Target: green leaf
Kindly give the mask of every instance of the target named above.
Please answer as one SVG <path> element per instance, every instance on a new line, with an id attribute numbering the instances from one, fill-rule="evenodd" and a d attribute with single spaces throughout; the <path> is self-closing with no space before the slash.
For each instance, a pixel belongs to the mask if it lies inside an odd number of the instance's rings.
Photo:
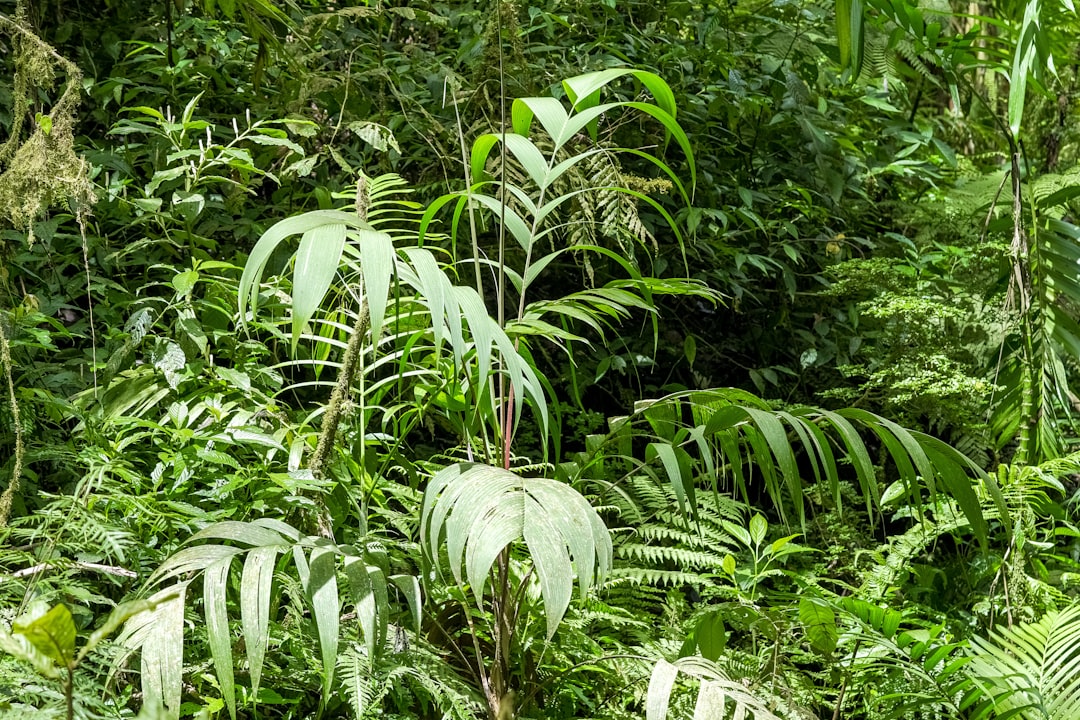
<path id="1" fill-rule="evenodd" d="M 723 520 L 722 525 L 726 532 L 748 548 L 753 548 L 753 543 L 752 538 L 746 529 L 729 521 Z"/>
<path id="2" fill-rule="evenodd" d="M 721 655 L 727 644 L 728 637 L 721 612 L 715 612 L 702 618 L 695 631 L 696 644 L 703 657 L 715 662 Z"/>
<path id="3" fill-rule="evenodd" d="M 58 604 L 42 615 L 32 620 L 16 620 L 12 627 L 12 634 L 21 635 L 38 651 L 62 667 L 72 667 L 75 659 L 75 649 L 76 629 L 70 612 L 65 605 Z"/>
<path id="4" fill-rule="evenodd" d="M 342 224 L 322 224 L 304 233 L 296 255 L 293 282 L 292 325 L 292 351 L 294 355 L 302 331 L 323 300 L 337 272 L 346 239 L 346 226 Z"/>
<path id="5" fill-rule="evenodd" d="M 366 303 L 373 344 L 377 343 L 382 332 L 388 299 L 389 289 L 395 270 L 395 253 L 392 238 L 385 233 L 373 231 L 362 231 L 358 233 L 361 267 L 364 280 L 364 298 Z"/>
<path id="6" fill-rule="evenodd" d="M 67 672 L 55 664 L 52 660 L 44 655 L 25 638 L 21 636 L 14 636 L 0 629 L 0 650 L 18 659 L 31 665 L 36 672 L 43 677 L 51 679 L 59 679 Z"/>
<path id="7" fill-rule="evenodd" d="M 836 28 L 841 66 L 852 71 L 850 76 L 853 82 L 859 76 L 862 67 L 864 38 L 863 33 L 863 9 L 862 0 L 837 0 L 836 7 Z"/>
<path id="8" fill-rule="evenodd" d="M 323 697 L 329 697 L 332 685 L 338 652 L 339 624 L 340 610 L 336 578 L 336 555 L 330 548 L 317 546 L 311 549 L 308 581 L 305 589 L 308 595 L 317 632 L 323 665 Z"/>
<path id="9" fill-rule="evenodd" d="M 271 588 L 278 548 L 271 546 L 251 549 L 245 561 L 241 579 L 240 604 L 242 630 L 245 642 L 250 671 L 252 693 L 257 694 L 259 689 L 268 640 L 270 610 Z"/>
<path id="10" fill-rule="evenodd" d="M 370 568 L 363 557 L 359 553 L 346 555 L 344 563 L 346 577 L 348 578 L 354 605 L 369 658 L 376 657 L 380 647 L 378 627 L 388 610 L 381 594 L 376 586 L 381 579 L 381 572 L 376 568 Z"/>
<path id="11" fill-rule="evenodd" d="M 168 718 L 178 718 L 180 708 L 183 667 L 183 647 L 184 605 L 187 583 L 181 583 L 163 591 L 159 595 L 173 594 L 173 598 L 160 603 L 152 612 L 146 614 L 142 624 L 141 659 L 141 676 L 145 705 L 164 707 Z M 159 600 L 156 595 L 150 600 Z"/>
<path id="12" fill-rule="evenodd" d="M 689 460 L 685 451 L 663 442 L 655 442 L 649 444 L 646 450 L 646 461 L 650 461 L 653 454 L 660 459 L 666 473 L 668 481 L 675 493 L 680 512 L 684 515 L 689 515 L 697 519 L 697 507 L 694 482 L 689 465 Z"/>
<path id="13" fill-rule="evenodd" d="M 233 667 L 232 638 L 227 615 L 227 597 L 228 577 L 232 562 L 232 555 L 213 564 L 204 571 L 203 582 L 204 609 L 208 643 L 222 697 L 232 719 L 236 718 L 236 706 Z"/>
<path id="14" fill-rule="evenodd" d="M 764 540 L 768 529 L 768 524 L 766 519 L 760 513 L 756 513 L 751 519 L 749 526 L 749 532 L 755 546 L 760 546 Z"/>
<path id="15" fill-rule="evenodd" d="M 813 648 L 826 655 L 831 655 L 836 648 L 839 637 L 834 610 L 825 601 L 818 598 L 804 596 L 799 599 L 798 611 L 799 621 Z"/>
<path id="16" fill-rule="evenodd" d="M 238 290 L 240 324 L 247 322 L 247 310 L 249 303 L 253 312 L 257 308 L 261 277 L 272 254 L 282 242 L 293 235 L 304 234 L 316 228 L 326 225 L 345 225 L 355 229 L 368 230 L 372 229 L 368 224 L 362 221 L 353 213 L 334 210 L 318 210 L 281 220 L 269 228 L 258 240 L 245 264 Z"/>
<path id="17" fill-rule="evenodd" d="M 512 105 L 512 123 L 515 133 L 527 137 L 531 128 L 531 123 L 534 117 L 538 120 L 546 133 L 556 144 L 554 151 L 558 150 L 568 139 L 563 135 L 568 119 L 568 115 L 563 105 L 558 99 L 548 97 L 515 99 Z"/>
<path id="18" fill-rule="evenodd" d="M 406 575 L 400 574 L 391 576 L 389 579 L 405 597 L 408 606 L 411 612 L 411 617 L 414 629 L 417 633 L 421 631 L 421 621 L 422 605 L 421 590 L 418 578 L 413 575 Z"/>
<path id="19" fill-rule="evenodd" d="M 292 153 L 303 157 L 305 153 L 302 147 L 285 137 L 283 131 L 265 128 L 260 128 L 253 134 L 248 135 L 246 139 L 256 144 L 272 146 L 285 147 Z"/>
<path id="20" fill-rule="evenodd" d="M 1008 115 L 1010 130 L 1015 138 L 1019 135 L 1025 107 L 1027 81 L 1037 54 L 1037 40 L 1041 32 L 1040 25 L 1041 0 L 1029 0 L 1026 6 L 1021 26 L 1020 35 L 1013 58 L 1012 68 L 1009 79 L 1010 85 L 1008 103 Z"/>

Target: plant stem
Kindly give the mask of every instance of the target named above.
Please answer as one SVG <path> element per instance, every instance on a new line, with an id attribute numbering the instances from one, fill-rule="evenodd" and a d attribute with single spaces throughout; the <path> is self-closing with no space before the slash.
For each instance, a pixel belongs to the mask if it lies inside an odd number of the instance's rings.
<path id="1" fill-rule="evenodd" d="M 845 675 L 839 690 L 833 715 L 831 720 L 839 720 L 843 701 L 846 690 L 851 677 L 851 669 L 855 661 L 855 657 L 860 647 L 861 640 L 857 640 L 853 648 L 851 665 L 849 663 L 848 671 Z"/>
<path id="2" fill-rule="evenodd" d="M 64 688 L 66 709 L 66 720 L 74 720 L 74 702 L 73 697 L 74 693 L 73 680 L 74 669 L 69 666 L 64 684 Z"/>
<path id="3" fill-rule="evenodd" d="M 337 429 L 342 419 L 345 401 L 348 396 L 359 358 L 362 354 L 361 346 L 369 324 L 369 317 L 366 304 L 362 304 L 352 330 L 352 334 L 348 343 L 340 372 L 325 413 L 316 449 L 308 466 L 316 480 L 325 476 L 325 466 L 333 450 Z M 325 537 L 332 537 L 331 525 L 326 508 L 319 502 L 318 532 Z"/>

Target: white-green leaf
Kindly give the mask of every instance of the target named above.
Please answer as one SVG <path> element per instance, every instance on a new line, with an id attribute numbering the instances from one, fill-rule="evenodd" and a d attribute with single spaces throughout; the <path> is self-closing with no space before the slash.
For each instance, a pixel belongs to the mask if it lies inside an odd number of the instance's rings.
<path id="1" fill-rule="evenodd" d="M 186 583 L 182 583 L 174 588 L 170 588 L 165 592 L 176 592 L 175 597 L 157 606 L 145 619 L 145 639 L 142 643 L 141 674 L 145 705 L 163 707 L 168 718 L 179 718 L 183 661 L 183 636 L 184 602 Z"/>
<path id="2" fill-rule="evenodd" d="M 769 710 L 767 703 L 753 694 L 751 687 L 724 674 L 718 664 L 700 657 L 685 657 L 678 659 L 674 664 L 660 659 L 654 667 L 646 699 L 646 720 L 666 720 L 671 696 L 680 673 L 700 681 L 699 694 L 694 713 L 695 720 L 711 720 L 715 718 L 734 718 L 750 720 L 781 720 Z"/>
<path id="3" fill-rule="evenodd" d="M 329 697 L 338 652 L 339 624 L 340 611 L 336 578 L 336 554 L 330 549 L 320 546 L 311 549 L 307 590 L 318 635 L 323 665 L 323 697 Z"/>
<path id="4" fill-rule="evenodd" d="M 516 541 L 523 541 L 534 564 L 547 617 L 548 637 L 553 635 L 569 604 L 574 574 L 584 594 L 595 580 L 604 576 L 611 565 L 612 547 L 608 531 L 595 511 L 576 490 L 560 482 L 544 478 L 523 478 L 504 469 L 482 465 L 462 463 L 445 468 L 433 476 L 425 493 L 422 509 L 421 537 L 428 555 L 438 567 L 440 544 L 446 542 L 451 571 L 460 582 L 463 558 L 468 579 L 480 601 L 486 578 L 499 554 Z"/>
<path id="5" fill-rule="evenodd" d="M 656 664 L 651 675 L 647 693 L 646 706 L 646 720 L 666 720 L 670 698 L 679 670 L 672 664 L 665 660 L 660 660 Z"/>
<path id="6" fill-rule="evenodd" d="M 983 692 L 995 701 L 995 710 L 1007 717 L 1019 712 L 1022 718 L 1045 718 L 1049 720 L 1071 720 L 1080 716 L 1080 604 L 1074 604 L 1061 611 L 1050 612 L 1037 621 L 993 630 L 987 638 L 972 638 L 970 668 Z"/>
<path id="7" fill-rule="evenodd" d="M 389 289 L 395 270 L 395 251 L 391 237 L 385 233 L 370 231 L 361 231 L 358 235 L 361 266 L 364 284 L 364 290 L 373 344 L 377 343 L 382 330 L 387 306 Z"/>
<path id="8" fill-rule="evenodd" d="M 281 220 L 269 228 L 258 240 L 245 264 L 238 290 L 239 307 L 241 324 L 246 322 L 248 304 L 254 312 L 257 306 L 260 284 L 263 272 L 272 254 L 283 241 L 292 236 L 306 233 L 320 226 L 342 224 L 353 228 L 371 230 L 370 226 L 358 218 L 355 213 L 332 210 L 317 210 Z"/>
<path id="9" fill-rule="evenodd" d="M 257 695 L 261 680 L 261 676 L 268 640 L 271 588 L 278 547 L 257 547 L 250 551 L 246 559 L 242 573 L 240 605 L 242 629 L 249 662 L 252 692 Z"/>
<path id="10" fill-rule="evenodd" d="M 220 690 L 231 718 L 235 720 L 236 712 L 232 647 L 232 638 L 227 615 L 227 595 L 228 577 L 232 562 L 232 556 L 228 556 L 205 569 L 203 577 L 203 593 L 208 642 Z"/>
<path id="11" fill-rule="evenodd" d="M 337 223 L 319 225 L 304 233 L 295 259 L 292 295 L 292 349 L 294 354 L 302 331 L 323 300 L 337 272 L 346 238 L 346 225 Z"/>

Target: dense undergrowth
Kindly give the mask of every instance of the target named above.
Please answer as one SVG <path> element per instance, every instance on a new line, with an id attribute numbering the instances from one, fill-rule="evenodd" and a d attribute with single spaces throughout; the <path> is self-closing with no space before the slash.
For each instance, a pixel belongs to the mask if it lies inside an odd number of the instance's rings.
<path id="1" fill-rule="evenodd" d="M 380 2 L 213 0 L 80 4 L 0 0 L 0 650 L 0 718 L 635 718 L 1080 718 L 1080 544 L 1075 379 L 1080 337 L 1075 13 L 1069 5 L 864 2 Z"/>

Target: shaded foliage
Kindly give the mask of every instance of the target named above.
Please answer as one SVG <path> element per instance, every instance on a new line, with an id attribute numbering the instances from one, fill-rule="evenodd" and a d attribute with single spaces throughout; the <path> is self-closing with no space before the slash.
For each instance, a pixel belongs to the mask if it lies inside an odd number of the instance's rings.
<path id="1" fill-rule="evenodd" d="M 111 1 L 100 5 L 0 0 L 0 650 L 0 717 L 448 717 L 1073 718 L 1078 707 L 1076 598 L 1080 558 L 1074 385 L 1080 349 L 1075 115 L 1077 19 L 1071 5 L 1040 1 L 976 5 L 879 0 L 743 3 L 544 0 L 440 2 Z"/>

